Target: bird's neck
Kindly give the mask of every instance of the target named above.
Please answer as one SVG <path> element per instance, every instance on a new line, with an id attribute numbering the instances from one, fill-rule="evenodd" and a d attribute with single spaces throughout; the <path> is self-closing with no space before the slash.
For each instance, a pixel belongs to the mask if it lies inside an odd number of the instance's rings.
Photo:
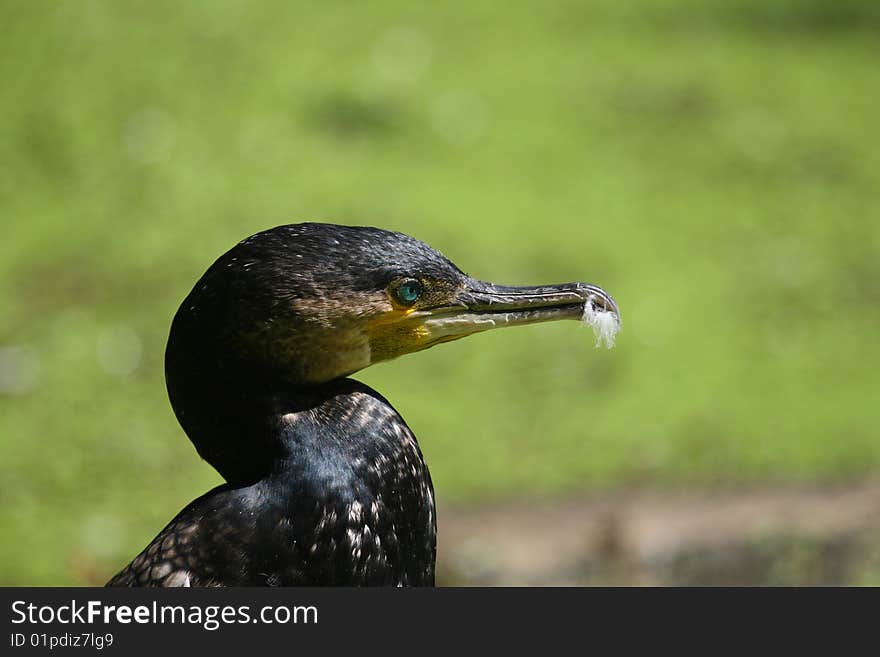
<path id="1" fill-rule="evenodd" d="M 283 366 L 274 359 L 270 350 L 255 357 L 254 351 L 242 351 L 243 338 L 233 330 L 209 330 L 213 327 L 241 324 L 229 321 L 221 298 L 211 298 L 212 287 L 199 282 L 198 289 L 206 288 L 201 301 L 185 300 L 173 321 L 165 356 L 166 382 L 171 403 L 179 422 L 199 453 L 231 484 L 253 483 L 276 471 L 294 446 L 290 443 L 302 443 L 296 432 L 306 439 L 313 435 L 333 435 L 340 417 L 349 413 L 362 419 L 368 415 L 357 411 L 367 409 L 375 415 L 384 417 L 383 408 L 393 410 L 381 396 L 362 384 L 343 377 L 319 384 L 297 382 L 291 379 L 306 369 L 291 361 L 315 350 L 289 349 Z M 318 348 L 319 353 L 332 353 L 331 348 Z M 261 344 L 258 340 L 249 340 L 248 345 Z"/>
<path id="2" fill-rule="evenodd" d="M 311 442 L 315 436 L 335 436 L 341 419 L 367 406 L 374 415 L 377 408 L 383 406 L 395 413 L 383 398 L 368 387 L 351 379 L 338 379 L 319 385 L 297 385 L 254 372 L 215 369 L 192 349 L 179 348 L 171 341 L 166 356 L 166 381 L 170 400 L 179 422 L 201 456 L 231 484 L 239 485 L 256 482 L 282 470 L 293 452 L 304 442 Z"/>

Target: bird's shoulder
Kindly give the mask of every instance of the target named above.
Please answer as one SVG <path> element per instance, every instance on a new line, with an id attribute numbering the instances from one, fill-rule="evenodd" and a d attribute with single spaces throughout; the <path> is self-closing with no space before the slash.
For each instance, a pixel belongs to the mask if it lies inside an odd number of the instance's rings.
<path id="1" fill-rule="evenodd" d="M 380 585 L 433 584 L 436 524 L 432 483 L 414 434 L 385 399 L 358 391 L 353 397 L 303 415 L 283 417 L 281 431 L 286 433 L 291 452 L 275 472 L 255 483 L 241 486 L 221 485 L 185 507 L 109 585 L 156 586 L 376 584 Z"/>
<path id="2" fill-rule="evenodd" d="M 213 514 L 225 514 L 224 499 L 229 497 L 230 489 L 225 485 L 214 489 L 187 505 L 128 565 L 108 582 L 107 586 L 188 587 L 222 586 L 222 579 L 212 566 L 210 555 L 211 545 L 205 541 L 204 532 L 208 524 L 205 520 Z"/>

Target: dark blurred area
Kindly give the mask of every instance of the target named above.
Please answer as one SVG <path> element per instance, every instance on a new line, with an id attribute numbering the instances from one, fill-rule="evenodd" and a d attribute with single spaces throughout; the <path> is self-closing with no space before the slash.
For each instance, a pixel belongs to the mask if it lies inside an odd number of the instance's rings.
<path id="1" fill-rule="evenodd" d="M 874 129 L 880 95 L 880 5 L 874 0 L 606 0 L 500 3 L 361 3 L 104 1 L 0 3 L 0 217 L 0 535 L 0 585 L 100 585 L 142 548 L 180 508 L 221 480 L 194 452 L 167 405 L 162 356 L 172 313 L 206 267 L 239 239 L 270 226 L 308 220 L 374 225 L 411 234 L 433 245 L 474 276 L 513 285 L 583 279 L 606 287 L 620 303 L 624 325 L 615 350 L 596 350 L 590 332 L 578 325 L 541 325 L 472 338 L 372 368 L 356 376 L 389 398 L 418 436 L 433 476 L 439 507 L 439 578 L 445 584 L 880 584 L 880 417 L 877 413 L 880 311 L 880 139 Z"/>

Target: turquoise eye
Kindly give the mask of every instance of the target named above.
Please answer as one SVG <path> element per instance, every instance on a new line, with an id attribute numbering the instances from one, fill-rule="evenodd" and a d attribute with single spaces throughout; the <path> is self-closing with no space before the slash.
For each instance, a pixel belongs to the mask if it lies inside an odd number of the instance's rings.
<path id="1" fill-rule="evenodd" d="M 417 301 L 421 296 L 423 292 L 423 288 L 420 282 L 414 279 L 408 279 L 401 283 L 396 289 L 395 294 L 398 300 L 405 305 L 411 305 Z"/>

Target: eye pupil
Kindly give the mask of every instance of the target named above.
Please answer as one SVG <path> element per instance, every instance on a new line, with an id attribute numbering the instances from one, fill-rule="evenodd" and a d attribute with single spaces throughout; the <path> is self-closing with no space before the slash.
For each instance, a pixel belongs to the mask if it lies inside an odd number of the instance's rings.
<path id="1" fill-rule="evenodd" d="M 422 295 L 422 286 L 417 280 L 410 280 L 402 283 L 397 290 L 397 296 L 400 301 L 406 304 L 412 304 Z"/>

